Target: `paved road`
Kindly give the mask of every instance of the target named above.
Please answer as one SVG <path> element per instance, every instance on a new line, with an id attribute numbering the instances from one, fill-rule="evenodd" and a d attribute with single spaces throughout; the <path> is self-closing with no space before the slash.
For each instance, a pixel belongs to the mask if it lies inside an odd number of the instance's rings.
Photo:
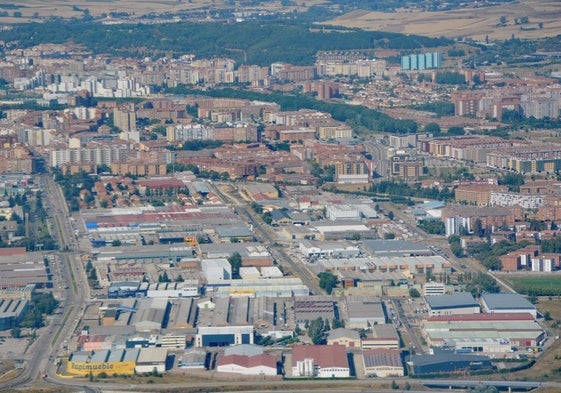
<path id="1" fill-rule="evenodd" d="M 380 181 L 386 179 L 389 171 L 389 167 L 387 158 L 386 147 L 378 142 L 369 141 L 364 143 L 366 151 L 372 155 L 372 161 L 375 166 L 376 173 L 381 176 L 378 180 Z"/>
<path id="2" fill-rule="evenodd" d="M 54 360 L 63 346 L 63 342 L 69 338 L 76 327 L 86 302 L 89 298 L 89 288 L 80 259 L 80 252 L 59 252 L 59 262 L 53 265 L 55 280 L 55 285 L 61 285 L 64 281 L 68 288 L 59 292 L 62 296 L 58 296 L 62 306 L 62 314 L 55 316 L 48 326 L 40 330 L 37 338 L 25 354 L 24 368 L 21 374 L 12 380 L 0 384 L 0 389 L 16 387 L 21 388 L 33 383 L 39 377 L 40 373 L 46 371 L 49 375 L 54 375 Z M 53 234 L 62 249 L 66 246 L 70 249 L 76 249 L 77 244 L 70 221 L 69 223 L 67 206 L 61 190 L 54 182 L 51 176 L 45 175 L 41 180 L 45 190 L 43 200 L 52 220 L 59 224 L 53 226 Z"/>
<path id="3" fill-rule="evenodd" d="M 119 391 L 158 391 L 162 392 L 180 389 L 184 393 L 198 392 L 202 390 L 226 392 L 239 392 L 244 388 L 249 392 L 269 391 L 274 384 L 274 392 L 292 392 L 304 390 L 308 391 L 341 393 L 346 392 L 350 393 L 367 392 L 404 392 L 406 383 L 413 385 L 409 392 L 424 392 L 428 390 L 416 390 L 418 385 L 435 386 L 430 392 L 435 393 L 441 393 L 455 391 L 465 391 L 465 386 L 490 386 L 494 385 L 507 386 L 517 386 L 521 388 L 530 390 L 538 386 L 557 389 L 561 388 L 561 382 L 500 381 L 471 379 L 458 380 L 427 379 L 422 381 L 410 380 L 406 377 L 399 378 L 368 380 L 312 380 L 302 381 L 294 380 L 272 381 L 210 381 L 203 383 L 154 383 L 144 388 L 140 385 L 121 383 L 113 383 L 109 380 L 93 383 L 82 380 L 53 379 L 49 377 L 45 380 L 50 384 L 64 386 L 81 387 L 86 391 L 108 392 Z M 390 389 L 391 380 L 396 380 L 399 389 Z M 264 390 L 259 390 L 260 386 Z"/>
<path id="4" fill-rule="evenodd" d="M 226 193 L 221 190 L 219 183 L 214 187 L 217 193 L 225 203 L 229 203 L 240 215 L 247 217 L 248 222 L 252 225 L 254 232 L 261 241 L 268 246 L 274 258 L 282 264 L 287 264 L 290 268 L 293 274 L 301 278 L 302 282 L 315 294 L 319 294 L 324 293 L 319 286 L 319 282 L 316 276 L 300 262 L 293 259 L 285 250 L 285 246 L 278 242 L 279 240 L 275 232 L 271 230 L 267 224 L 263 222 L 262 218 L 254 212 L 248 204 L 237 192 Z M 274 244 L 280 244 L 277 247 L 273 247 Z"/>

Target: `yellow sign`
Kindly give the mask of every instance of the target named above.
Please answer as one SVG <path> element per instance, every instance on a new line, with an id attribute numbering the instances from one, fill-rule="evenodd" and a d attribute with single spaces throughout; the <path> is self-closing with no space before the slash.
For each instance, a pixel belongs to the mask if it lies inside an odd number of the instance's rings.
<path id="1" fill-rule="evenodd" d="M 116 374 L 124 375 L 125 374 L 130 375 L 134 374 L 134 370 L 137 363 L 133 361 L 121 362 L 99 362 L 93 363 L 68 361 L 67 368 L 68 373 L 83 375 L 88 375 L 91 373 L 96 376 L 101 373 L 105 373 L 109 375 Z"/>

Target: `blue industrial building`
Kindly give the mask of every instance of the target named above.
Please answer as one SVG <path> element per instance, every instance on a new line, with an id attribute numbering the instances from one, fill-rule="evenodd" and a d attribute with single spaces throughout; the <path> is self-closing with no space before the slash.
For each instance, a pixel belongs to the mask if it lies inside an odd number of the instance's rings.
<path id="1" fill-rule="evenodd" d="M 429 53 L 424 53 L 407 55 L 401 57 L 401 68 L 404 70 L 416 70 L 433 69 L 437 69 L 442 67 L 442 54 L 439 52 L 433 52 Z"/>
<path id="2" fill-rule="evenodd" d="M 439 350 L 435 348 L 433 354 L 411 355 L 406 358 L 406 362 L 410 368 L 411 374 L 431 374 L 446 373 L 464 371 L 473 371 L 485 369 L 492 369 L 492 364 L 489 356 L 466 354 L 457 354 L 451 351 L 443 350 Z"/>

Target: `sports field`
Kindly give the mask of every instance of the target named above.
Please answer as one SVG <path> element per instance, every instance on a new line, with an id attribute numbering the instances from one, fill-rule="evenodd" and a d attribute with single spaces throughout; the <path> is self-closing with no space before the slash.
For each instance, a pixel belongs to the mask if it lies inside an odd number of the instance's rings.
<path id="1" fill-rule="evenodd" d="M 539 275 L 517 276 L 503 275 L 501 278 L 511 284 L 512 284 L 513 288 L 520 293 L 525 294 L 539 296 L 561 296 L 561 275 L 555 274 L 551 275 Z"/>

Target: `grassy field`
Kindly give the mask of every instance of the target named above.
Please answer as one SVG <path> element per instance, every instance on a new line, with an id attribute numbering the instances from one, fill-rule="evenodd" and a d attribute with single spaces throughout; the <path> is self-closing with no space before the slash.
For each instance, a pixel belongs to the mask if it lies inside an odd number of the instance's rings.
<path id="1" fill-rule="evenodd" d="M 509 38 L 514 34 L 517 38 L 526 39 L 554 36 L 561 34 L 561 7 L 558 0 L 521 0 L 501 6 L 439 12 L 412 12 L 408 10 L 391 13 L 356 11 L 339 17 L 325 23 L 350 27 L 358 27 L 367 30 L 376 30 L 439 37 L 443 36 L 450 38 L 469 36 L 476 40 L 484 40 L 487 35 L 491 39 L 504 39 Z M 529 18 L 529 22 L 522 31 L 521 26 L 514 23 L 514 18 L 520 18 L 525 16 Z M 500 16 L 505 16 L 507 20 L 506 26 L 499 26 Z M 540 29 L 538 23 L 544 24 Z"/>
<path id="2" fill-rule="evenodd" d="M 510 378 L 522 380 L 526 379 L 533 380 L 551 381 L 553 380 L 557 381 L 561 380 L 561 340 L 557 339 L 546 346 L 545 351 L 537 358 L 536 363 L 532 368 L 509 374 L 500 375 L 501 378 Z M 561 321 L 561 300 L 556 297 L 549 298 L 545 297 L 539 299 L 536 306 L 541 314 L 548 312 L 552 318 L 549 322 L 544 322 L 550 330 L 553 336 L 560 334 L 559 325 Z M 545 389 L 539 389 L 535 392 L 543 393 L 552 391 Z M 554 340 L 552 336 L 549 340 Z M 559 389 L 553 391 L 559 391 Z"/>
<path id="3" fill-rule="evenodd" d="M 518 276 L 503 275 L 502 278 L 513 286 L 516 291 L 525 294 L 540 296 L 557 296 L 561 295 L 561 275 L 540 275 Z"/>

